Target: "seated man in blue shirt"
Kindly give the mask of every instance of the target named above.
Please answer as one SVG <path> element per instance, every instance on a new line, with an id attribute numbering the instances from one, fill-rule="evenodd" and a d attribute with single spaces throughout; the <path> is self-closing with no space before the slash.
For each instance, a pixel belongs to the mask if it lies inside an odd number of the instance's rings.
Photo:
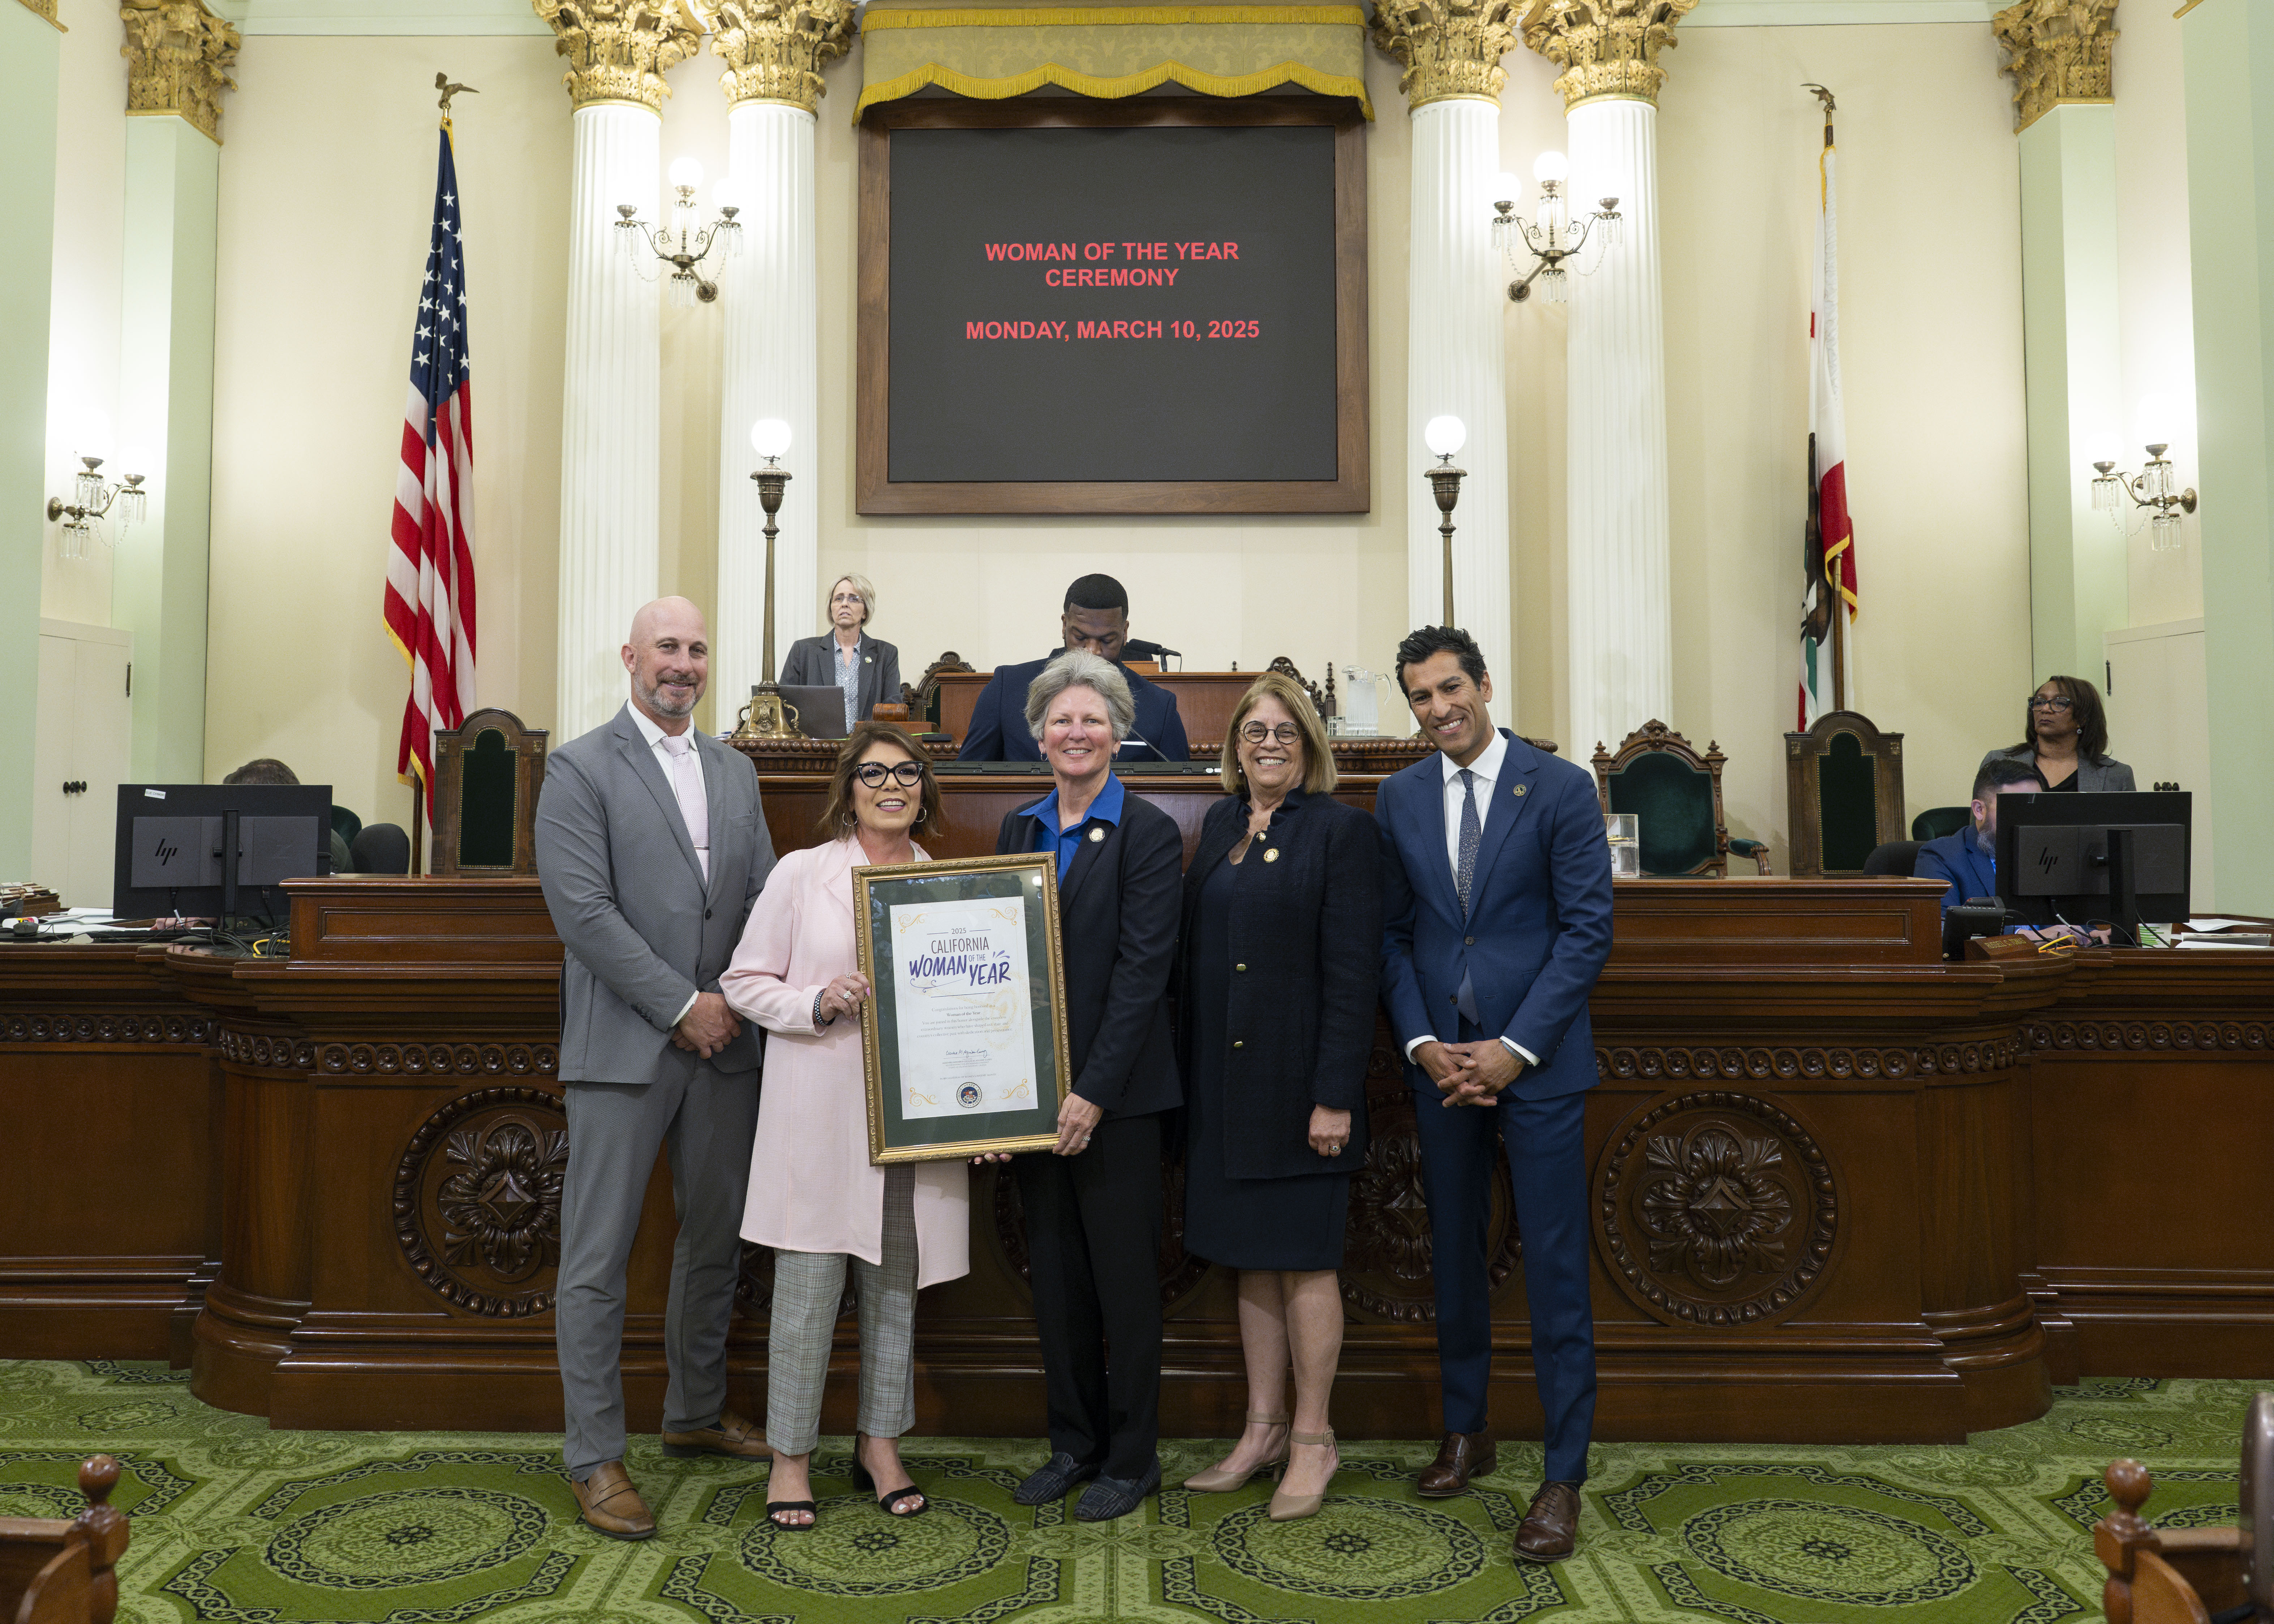
<path id="1" fill-rule="evenodd" d="M 1944 911 L 1977 898 L 1998 898 L 1995 859 L 1999 799 L 2007 793 L 2041 793 L 2045 787 L 2031 765 L 2001 757 L 1986 761 L 1978 772 L 1972 790 L 1971 828 L 1922 844 L 1914 861 L 1913 877 L 1942 880 L 1948 887 L 1940 903 Z M 2007 932 L 2042 939 L 2065 936 L 2105 940 L 2106 933 L 2058 924 L 2041 914 L 2038 925 L 2008 924 Z"/>
<path id="2" fill-rule="evenodd" d="M 1134 728 L 1122 744 L 1117 761 L 1185 761 L 1190 757 L 1187 741 L 1173 693 L 1121 666 L 1128 627 L 1127 596 L 1121 583 L 1110 575 L 1093 574 L 1080 578 L 1068 588 L 1062 612 L 1062 650 L 1082 650 L 1111 662 L 1126 680 L 1135 707 Z M 998 668 L 979 695 L 958 759 L 968 761 L 1013 760 L 1038 762 L 1043 758 L 1024 718 L 1028 690 L 1033 680 L 1057 654 L 1046 658 Z"/>

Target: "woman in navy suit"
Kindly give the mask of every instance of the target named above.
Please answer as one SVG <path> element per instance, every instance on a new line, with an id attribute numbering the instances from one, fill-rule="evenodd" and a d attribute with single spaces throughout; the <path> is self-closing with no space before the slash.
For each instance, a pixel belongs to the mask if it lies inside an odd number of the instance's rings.
<path id="1" fill-rule="evenodd" d="M 845 694 L 847 730 L 870 718 L 877 703 L 900 703 L 901 687 L 895 645 L 871 636 L 866 629 L 876 606 L 876 589 L 864 575 L 846 575 L 832 583 L 827 606 L 831 632 L 794 641 L 784 658 L 779 680 L 783 685 L 839 687 Z"/>
<path id="2" fill-rule="evenodd" d="M 1366 1161 L 1365 1084 L 1374 1038 L 1382 916 L 1378 836 L 1370 817 L 1330 798 L 1337 777 L 1326 731 L 1299 683 L 1269 673 L 1247 689 L 1232 717 L 1221 765 L 1226 796 L 1210 808 L 1186 877 L 1178 973 L 1181 1049 L 1186 1101 L 1186 1250 L 1239 1271 L 1239 1321 L 1248 1378 L 1246 1427 L 1231 1455 L 1184 1485 L 1204 1492 L 1236 1489 L 1260 1470 L 1285 1466 L 1269 1515 L 1280 1522 L 1314 1514 L 1339 1463 L 1328 1417 L 1344 1322 L 1338 1281 L 1351 1177 Z M 1297 1395 L 1292 1417 L 1283 1408 L 1291 1359 Z"/>

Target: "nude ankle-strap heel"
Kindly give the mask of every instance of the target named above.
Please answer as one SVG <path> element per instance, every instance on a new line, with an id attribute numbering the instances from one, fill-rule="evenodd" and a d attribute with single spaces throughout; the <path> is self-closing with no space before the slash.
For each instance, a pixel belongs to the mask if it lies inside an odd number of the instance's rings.
<path id="1" fill-rule="evenodd" d="M 1286 1522 L 1309 1517 L 1321 1509 L 1325 1492 L 1304 1495 L 1291 1494 L 1284 1489 L 1283 1477 L 1282 1485 L 1275 1491 L 1269 1507 L 1269 1518 L 1274 1522 Z M 1333 1432 L 1329 1428 L 1318 1434 L 1291 1434 L 1290 1444 L 1333 1448 L 1335 1440 Z"/>
<path id="2" fill-rule="evenodd" d="M 1278 1454 L 1244 1471 L 1236 1471 L 1219 1467 L 1213 1467 L 1187 1477 L 1182 1486 L 1187 1490 L 1203 1492 L 1221 1492 L 1239 1489 L 1257 1474 L 1284 1466 L 1288 1459 L 1287 1446 L 1283 1444 Z M 1246 1424 L 1284 1426 L 1291 1425 L 1291 1417 L 1286 1415 L 1262 1415 L 1250 1412 L 1244 1417 Z"/>

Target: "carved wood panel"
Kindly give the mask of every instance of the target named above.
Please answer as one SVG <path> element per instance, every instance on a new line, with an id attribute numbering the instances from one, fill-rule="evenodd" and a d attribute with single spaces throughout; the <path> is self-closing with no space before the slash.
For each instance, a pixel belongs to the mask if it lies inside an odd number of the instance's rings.
<path id="1" fill-rule="evenodd" d="M 547 1090 L 517 1085 L 473 1090 L 437 1109 L 414 1132 L 397 1167 L 392 1207 L 397 1242 L 415 1274 L 456 1307 L 486 1317 L 519 1318 L 551 1312 L 559 1259 L 561 1195 L 568 1158 L 568 1126 L 560 1100 Z"/>

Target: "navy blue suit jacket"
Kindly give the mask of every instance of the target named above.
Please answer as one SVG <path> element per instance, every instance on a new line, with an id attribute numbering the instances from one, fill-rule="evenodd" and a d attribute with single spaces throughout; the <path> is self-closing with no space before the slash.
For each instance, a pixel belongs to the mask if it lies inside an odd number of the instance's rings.
<path id="1" fill-rule="evenodd" d="M 1994 860 L 1977 846 L 1973 831 L 1970 827 L 1923 844 L 1915 856 L 1913 877 L 1942 880 L 1949 885 L 1940 905 L 1945 911 L 1973 898 L 1997 895 Z"/>
<path id="2" fill-rule="evenodd" d="M 1539 1057 L 1510 1088 L 1515 1096 L 1538 1101 L 1585 1091 L 1598 1080 L 1587 999 L 1612 948 L 1612 865 L 1593 776 L 1502 730 L 1508 747 L 1477 855 L 1469 915 L 1465 921 L 1448 858 L 1442 767 L 1435 753 L 1382 782 L 1374 803 L 1385 846 L 1382 999 L 1401 1049 L 1425 1034 L 1449 1040 L 1458 1033 L 1454 1004 L 1465 975 L 1470 978 L 1481 1026 Z M 1423 1072 L 1408 1064 L 1408 1080 L 1418 1087 L 1432 1087 Z"/>
<path id="3" fill-rule="evenodd" d="M 1050 662 L 1047 658 L 998 669 L 977 699 L 969 728 L 959 752 L 960 760 L 1041 760 L 1041 753 L 1024 719 L 1028 687 Z M 1118 752 L 1117 761 L 1189 760 L 1189 748 L 1174 694 L 1124 668 L 1135 708 L 1133 735 Z"/>

